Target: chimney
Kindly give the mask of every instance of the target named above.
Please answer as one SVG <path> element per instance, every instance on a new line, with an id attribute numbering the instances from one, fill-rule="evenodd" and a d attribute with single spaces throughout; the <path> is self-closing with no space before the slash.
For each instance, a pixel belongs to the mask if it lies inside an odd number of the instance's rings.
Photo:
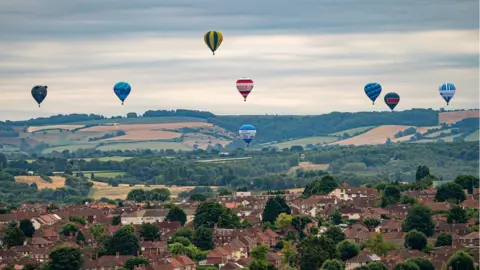
<path id="1" fill-rule="evenodd" d="M 95 256 L 95 260 L 98 260 L 98 256 L 99 258 L 98 254 L 99 256 L 98 251 Z"/>
<path id="2" fill-rule="evenodd" d="M 116 252 L 116 254 L 115 259 L 119 259 L 119 252 Z"/>
<path id="3" fill-rule="evenodd" d="M 141 256 L 140 255 L 140 252 L 138 250 L 137 252 L 137 257 Z"/>

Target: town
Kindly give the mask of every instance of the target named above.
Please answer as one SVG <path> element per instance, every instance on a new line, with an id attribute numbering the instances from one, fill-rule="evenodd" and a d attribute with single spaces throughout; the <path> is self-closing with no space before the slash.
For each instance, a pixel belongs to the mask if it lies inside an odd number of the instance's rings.
<path id="1" fill-rule="evenodd" d="M 119 269 L 154 270 L 179 270 L 294 269 L 448 269 L 452 260 L 473 267 L 479 263 L 479 198 L 478 177 L 460 174 L 453 182 L 436 185 L 425 166 L 418 166 L 416 182 L 410 183 L 392 183 L 353 187 L 339 182 L 328 174 L 309 183 L 302 192 L 279 190 L 260 193 L 243 190 L 234 191 L 224 188 L 217 190 L 217 195 L 209 198 L 196 193 L 185 199 L 168 197 L 160 200 L 146 200 L 143 189 L 132 189 L 127 199 L 106 202 L 94 201 L 70 205 L 50 203 L 21 204 L 14 208 L 5 206 L 0 214 L 1 236 L 0 269 L 83 269 L 96 270 Z M 68 264 L 71 268 L 60 268 Z"/>

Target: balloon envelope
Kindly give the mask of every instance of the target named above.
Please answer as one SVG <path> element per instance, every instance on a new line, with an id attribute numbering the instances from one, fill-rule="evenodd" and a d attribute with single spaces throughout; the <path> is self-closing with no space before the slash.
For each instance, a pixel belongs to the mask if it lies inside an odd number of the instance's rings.
<path id="1" fill-rule="evenodd" d="M 364 90 L 369 99 L 373 102 L 373 104 L 380 94 L 382 90 L 382 88 L 380 84 L 376 83 L 369 83 L 365 85 Z"/>
<path id="2" fill-rule="evenodd" d="M 240 127 L 239 132 L 240 137 L 248 144 L 253 140 L 255 136 L 257 131 L 255 127 L 252 125 L 244 125 Z"/>
<path id="3" fill-rule="evenodd" d="M 447 103 L 448 106 L 450 101 L 454 96 L 456 91 L 456 88 L 454 84 L 450 83 L 443 83 L 439 88 L 439 92 L 440 94 Z"/>
<path id="4" fill-rule="evenodd" d="M 125 82 L 119 82 L 114 85 L 114 91 L 118 98 L 122 101 L 122 106 L 123 104 L 123 103 L 128 96 L 131 91 L 131 85 Z"/>
<path id="5" fill-rule="evenodd" d="M 236 81 L 236 87 L 240 94 L 244 97 L 244 100 L 245 102 L 247 97 L 253 89 L 254 85 L 254 83 L 252 79 L 246 78 L 241 78 Z"/>
<path id="6" fill-rule="evenodd" d="M 218 49 L 221 44 L 223 40 L 223 36 L 221 32 L 217 31 L 208 31 L 204 36 L 204 41 L 207 46 L 208 47 L 209 47 L 213 54 L 214 55 L 215 55 L 215 51 Z"/>
<path id="7" fill-rule="evenodd" d="M 392 93 L 387 93 L 384 98 L 385 102 L 392 111 L 396 107 L 400 100 L 400 96 L 396 93 L 390 92 Z"/>
<path id="8" fill-rule="evenodd" d="M 33 97 L 40 107 L 40 105 L 46 97 L 47 95 L 47 86 L 43 86 L 37 85 L 32 88 L 31 93 Z"/>

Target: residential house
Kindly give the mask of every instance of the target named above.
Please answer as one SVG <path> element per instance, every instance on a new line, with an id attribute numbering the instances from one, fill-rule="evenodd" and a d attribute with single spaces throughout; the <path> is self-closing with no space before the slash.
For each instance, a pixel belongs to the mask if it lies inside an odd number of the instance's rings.
<path id="1" fill-rule="evenodd" d="M 345 270 L 352 270 L 359 267 L 366 265 L 369 263 L 374 262 L 378 262 L 381 260 L 380 257 L 374 254 L 368 254 L 368 251 L 361 251 L 358 255 L 346 261 L 345 266 Z"/>
<path id="2" fill-rule="evenodd" d="M 56 223 L 61 220 L 62 220 L 62 218 L 56 214 L 45 214 L 47 215 L 43 215 L 37 218 L 34 218 L 31 220 L 35 229 L 37 230 L 41 228 L 42 226 L 51 225 L 52 225 Z"/>
<path id="3" fill-rule="evenodd" d="M 374 230 L 378 233 L 379 232 L 384 234 L 400 232 L 402 231 L 402 225 L 403 221 L 402 220 L 394 219 L 388 219 L 390 220 L 385 220 Z"/>
<path id="4" fill-rule="evenodd" d="M 479 247 L 480 243 L 480 235 L 478 231 L 476 231 L 471 233 L 470 233 L 460 238 L 459 241 L 463 246 L 473 246 L 477 248 Z"/>
<path id="5" fill-rule="evenodd" d="M 329 194 L 329 195 L 334 196 L 341 200 L 346 201 L 352 200 L 355 198 L 363 198 L 370 197 L 375 198 L 379 195 L 378 191 L 374 188 L 360 187 L 349 187 L 349 186 L 345 184 L 341 187 L 336 189 L 330 193 Z"/>
<path id="6" fill-rule="evenodd" d="M 406 217 L 411 206 L 407 204 L 396 204 L 394 205 L 389 205 L 384 208 L 385 211 L 388 211 L 388 216 L 392 218 L 401 219 L 407 218 Z"/>

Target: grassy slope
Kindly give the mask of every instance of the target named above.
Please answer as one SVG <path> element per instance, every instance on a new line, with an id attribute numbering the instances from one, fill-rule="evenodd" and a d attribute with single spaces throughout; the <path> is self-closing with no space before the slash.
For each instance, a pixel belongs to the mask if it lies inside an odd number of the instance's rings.
<path id="1" fill-rule="evenodd" d="M 479 130 L 476 131 L 468 135 L 465 139 L 465 141 L 479 141 L 479 137 L 480 135 Z"/>
<path id="2" fill-rule="evenodd" d="M 338 140 L 339 139 L 335 137 L 323 136 L 320 136 L 316 137 L 308 137 L 289 141 L 268 145 L 270 146 L 274 146 L 280 148 L 278 149 L 289 148 L 295 145 L 299 145 L 304 147 L 308 144 L 314 144 L 312 145 L 320 144 L 324 144 L 334 142 Z"/>

